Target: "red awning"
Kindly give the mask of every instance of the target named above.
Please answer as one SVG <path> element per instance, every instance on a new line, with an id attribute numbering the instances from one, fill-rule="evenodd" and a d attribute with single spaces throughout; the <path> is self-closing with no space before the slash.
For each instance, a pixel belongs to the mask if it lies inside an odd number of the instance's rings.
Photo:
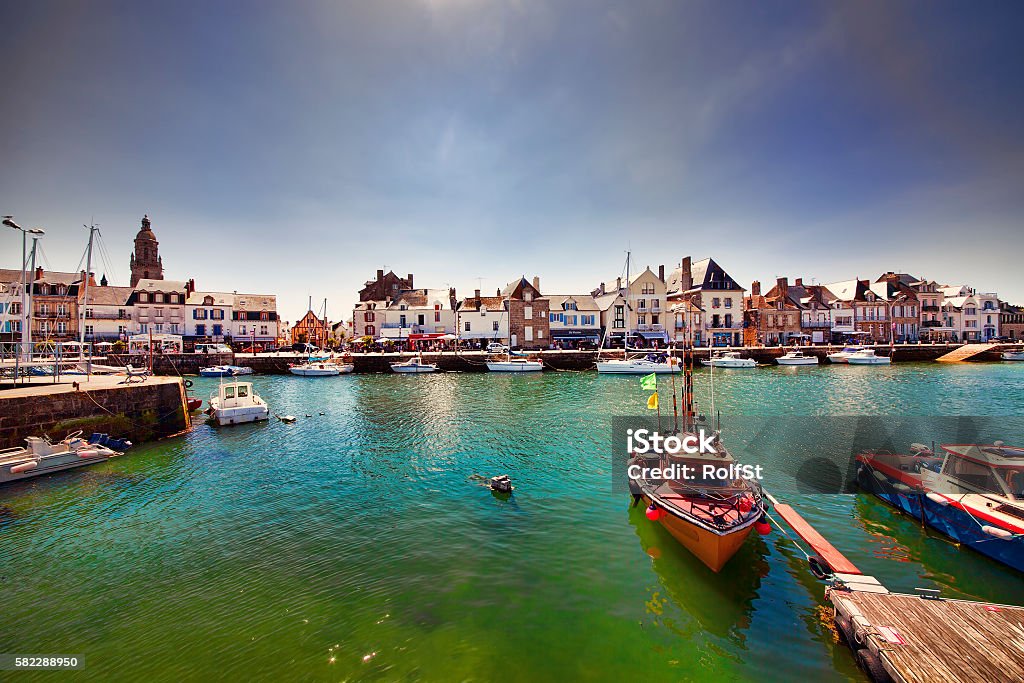
<path id="1" fill-rule="evenodd" d="M 444 336 L 444 333 L 423 333 L 419 334 L 411 334 L 407 337 L 409 341 L 432 340 L 438 339 Z"/>

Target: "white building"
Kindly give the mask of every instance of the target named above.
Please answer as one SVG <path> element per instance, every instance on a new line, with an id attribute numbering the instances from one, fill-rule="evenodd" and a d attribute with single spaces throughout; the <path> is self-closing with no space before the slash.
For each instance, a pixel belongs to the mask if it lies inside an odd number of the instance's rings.
<path id="1" fill-rule="evenodd" d="M 189 295 L 185 305 L 185 325 L 184 336 L 194 341 L 222 342 L 232 335 L 234 297 L 234 293 L 192 291 Z"/>
<path id="2" fill-rule="evenodd" d="M 455 334 L 456 329 L 455 292 L 449 289 L 409 289 L 400 291 L 394 299 L 382 310 L 383 322 L 378 322 L 380 337 L 396 341 L 423 341 L 439 338 L 447 334 Z"/>
<path id="3" fill-rule="evenodd" d="M 639 273 L 630 277 L 628 285 L 616 277 L 614 289 L 609 289 L 603 281 L 592 293 L 601 315 L 601 323 L 609 337 L 625 337 L 627 330 L 631 345 L 639 338 L 664 344 L 669 342 L 668 330 L 671 326 L 671 319 L 664 276 L 664 266 L 660 266 L 657 275 L 648 267 Z"/>
<path id="4" fill-rule="evenodd" d="M 277 344 L 277 340 L 280 335 L 280 322 L 276 306 L 276 296 L 264 294 L 243 294 L 233 293 L 231 320 L 231 333 L 232 341 L 242 344 L 250 344 L 263 348 Z"/>
<path id="5" fill-rule="evenodd" d="M 463 340 L 477 341 L 483 345 L 491 341 L 509 342 L 510 334 L 510 318 L 506 307 L 507 303 L 505 299 L 499 296 L 488 297 L 480 295 L 480 290 L 475 290 L 474 296 L 463 299 L 458 305 L 457 309 L 458 337 Z"/>
<path id="6" fill-rule="evenodd" d="M 571 346 L 584 342 L 599 343 L 602 333 L 601 311 L 593 296 L 589 294 L 546 294 L 549 304 L 549 323 L 550 337 L 553 342 Z"/>
<path id="7" fill-rule="evenodd" d="M 91 282 L 87 290 L 87 302 L 85 302 L 85 341 L 126 341 L 133 330 L 133 307 L 130 302 L 135 291 L 132 287 L 123 287 L 109 286 L 104 278 L 98 286 Z"/>
<path id="8" fill-rule="evenodd" d="M 965 285 L 945 285 L 940 288 L 945 298 L 943 313 L 949 323 L 956 331 L 957 339 L 963 342 L 977 342 L 988 341 L 1000 335 L 1000 316 L 998 296 L 994 293 L 980 293 Z"/>
<path id="9" fill-rule="evenodd" d="M 183 281 L 140 279 L 129 301 L 134 307 L 135 319 L 132 326 L 134 333 L 143 334 L 151 332 L 155 334 L 167 333 L 174 335 L 182 335 L 184 331 L 186 288 L 187 283 Z"/>
<path id="10" fill-rule="evenodd" d="M 715 346 L 742 346 L 744 294 L 745 290 L 718 264 L 710 257 L 693 263 L 690 257 L 684 257 L 679 267 L 672 272 L 666 284 L 667 298 L 672 304 L 689 301 L 702 310 L 703 330 L 702 341 Z"/>

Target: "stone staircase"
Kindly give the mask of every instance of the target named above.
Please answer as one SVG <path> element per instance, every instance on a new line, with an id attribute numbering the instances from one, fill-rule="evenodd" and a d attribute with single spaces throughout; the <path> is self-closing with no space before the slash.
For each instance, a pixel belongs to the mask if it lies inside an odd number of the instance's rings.
<path id="1" fill-rule="evenodd" d="M 977 343 L 973 344 L 966 344 L 935 359 L 940 362 L 959 362 L 964 361 L 986 351 L 993 350 L 995 346 L 988 343 Z"/>

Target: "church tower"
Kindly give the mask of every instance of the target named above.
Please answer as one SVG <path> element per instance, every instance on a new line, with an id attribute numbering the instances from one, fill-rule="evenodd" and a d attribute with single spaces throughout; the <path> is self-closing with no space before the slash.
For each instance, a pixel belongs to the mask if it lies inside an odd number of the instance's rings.
<path id="1" fill-rule="evenodd" d="M 151 228 L 151 224 L 147 213 L 141 221 L 141 228 L 135 239 L 135 249 L 130 261 L 131 277 L 131 287 L 136 286 L 140 279 L 150 279 L 163 280 L 163 274 L 162 258 L 158 254 L 158 242 Z"/>

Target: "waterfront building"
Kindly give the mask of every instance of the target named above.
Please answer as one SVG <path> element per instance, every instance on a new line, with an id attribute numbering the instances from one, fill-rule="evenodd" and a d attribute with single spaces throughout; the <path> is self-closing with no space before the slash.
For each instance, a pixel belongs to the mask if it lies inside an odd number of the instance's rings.
<path id="1" fill-rule="evenodd" d="M 941 289 L 947 302 L 952 303 L 952 308 L 960 311 L 960 325 L 958 333 L 958 340 L 966 342 L 975 342 L 988 341 L 999 336 L 1000 313 L 998 295 L 994 293 L 981 293 L 966 285 L 943 285 Z"/>
<path id="2" fill-rule="evenodd" d="M 163 280 L 164 276 L 162 260 L 159 254 L 159 244 L 151 227 L 151 222 L 147 214 L 142 218 L 140 231 L 136 235 L 134 246 L 134 251 L 130 259 L 130 268 L 131 274 L 130 287 L 136 287 L 141 280 Z"/>
<path id="3" fill-rule="evenodd" d="M 234 305 L 234 294 L 227 292 L 204 292 L 191 290 L 185 304 L 185 326 L 183 334 L 186 341 L 193 343 L 217 343 L 226 341 L 233 337 L 232 316 Z"/>
<path id="4" fill-rule="evenodd" d="M 639 273 L 631 276 L 628 283 L 624 283 L 621 277 L 617 277 L 614 288 L 609 290 L 604 282 L 591 292 L 601 312 L 603 326 L 609 338 L 629 336 L 631 340 L 641 339 L 647 342 L 669 343 L 670 339 L 666 326 L 666 320 L 671 318 L 667 296 L 664 265 L 661 265 L 656 275 L 649 266 Z"/>
<path id="5" fill-rule="evenodd" d="M 534 277 L 531 283 L 524 276 L 511 282 L 497 294 L 505 299 L 509 322 L 509 346 L 527 349 L 539 349 L 547 347 L 550 343 L 549 310 L 549 301 L 541 294 L 539 277 Z"/>
<path id="6" fill-rule="evenodd" d="M 601 311 L 593 296 L 589 294 L 548 294 L 544 296 L 548 300 L 549 312 L 548 317 L 551 341 L 569 348 L 573 348 L 581 343 L 599 343 L 602 334 Z"/>
<path id="7" fill-rule="evenodd" d="M 1000 335 L 1015 341 L 1024 340 L 1024 307 L 1016 306 L 1000 301 Z"/>
<path id="8" fill-rule="evenodd" d="M 777 297 L 785 294 L 793 304 L 797 306 L 800 312 L 800 339 L 816 343 L 831 342 L 832 314 L 831 301 L 833 297 L 824 286 L 815 284 L 805 285 L 802 278 L 797 277 L 792 285 L 788 283 L 788 278 L 780 278 L 772 289 L 767 292 L 766 296 Z"/>
<path id="9" fill-rule="evenodd" d="M 329 327 L 326 321 L 322 320 L 310 309 L 291 329 L 291 344 L 302 344 L 307 343 L 319 347 L 323 347 L 326 343 L 330 335 Z M 248 333 L 248 327 L 246 329 Z"/>
<path id="10" fill-rule="evenodd" d="M 704 344 L 703 310 L 689 299 L 671 304 L 670 311 L 673 321 L 671 339 L 678 346 L 690 345 L 699 346 Z"/>
<path id="11" fill-rule="evenodd" d="M 352 331 L 354 339 L 360 339 L 367 337 L 376 339 L 386 321 L 386 309 L 389 303 L 385 300 L 375 300 L 371 301 L 361 301 L 356 304 L 353 311 L 353 322 Z"/>
<path id="12" fill-rule="evenodd" d="M 29 273 L 29 293 L 32 297 L 32 309 L 30 313 L 30 326 L 33 342 L 42 343 L 52 343 L 76 340 L 78 335 L 78 292 L 81 282 L 81 273 L 46 271 L 41 267 L 37 267 L 34 273 Z M 21 272 L 17 270 L 17 278 L 20 283 Z"/>
<path id="13" fill-rule="evenodd" d="M 683 258 L 679 267 L 672 272 L 666 283 L 666 296 L 669 302 L 676 303 L 688 300 L 704 311 L 703 317 L 706 341 L 714 346 L 738 346 L 742 344 L 743 321 L 743 301 L 745 290 L 718 264 L 709 257 L 693 263 L 688 255 Z"/>
<path id="14" fill-rule="evenodd" d="M 392 271 L 385 273 L 383 269 L 377 269 L 375 280 L 367 280 L 358 294 L 360 302 L 381 301 L 388 301 L 396 298 L 401 291 L 413 289 L 413 274 L 409 273 L 405 278 L 401 278 Z"/>
<path id="15" fill-rule="evenodd" d="M 788 280 L 784 278 L 778 278 L 776 286 L 767 294 L 761 295 L 761 284 L 758 280 L 752 283 L 750 296 L 744 298 L 744 331 L 743 338 L 745 346 L 766 345 L 775 346 L 795 343 L 802 339 L 800 320 L 801 316 L 801 307 L 790 298 Z"/>
<path id="16" fill-rule="evenodd" d="M 507 312 L 507 300 L 499 295 L 491 297 L 482 296 L 478 288 L 472 297 L 465 298 L 457 305 L 458 338 L 479 343 L 483 346 L 492 341 L 508 343 L 510 338 L 509 319 Z"/>
<path id="17" fill-rule="evenodd" d="M 231 323 L 230 332 L 231 340 L 244 347 L 253 346 L 260 349 L 278 345 L 278 340 L 281 335 L 280 322 L 276 306 L 276 296 L 268 294 L 251 294 L 234 292 L 232 296 L 230 316 Z M 326 343 L 328 334 L 322 330 L 317 336 L 319 346 Z"/>
<path id="18" fill-rule="evenodd" d="M 889 328 L 890 340 L 901 343 L 916 342 L 920 337 L 920 301 L 915 286 L 917 279 L 907 274 L 899 274 L 888 272 L 879 277 L 869 288 L 887 302 L 890 324 Z"/>
<path id="19" fill-rule="evenodd" d="M 135 320 L 132 326 L 135 334 L 159 334 L 184 335 L 185 302 L 190 292 L 190 287 L 194 286 L 191 282 L 156 279 L 141 279 L 134 285 L 132 294 L 129 300 L 129 305 L 134 307 Z"/>
<path id="20" fill-rule="evenodd" d="M 91 278 L 87 293 L 87 301 L 80 300 L 80 306 L 84 305 L 84 313 L 85 321 L 84 338 L 86 342 L 117 341 L 126 341 L 133 330 L 132 321 L 134 308 L 130 302 L 135 290 L 131 287 L 110 286 L 104 274 L 98 285 Z"/>
<path id="21" fill-rule="evenodd" d="M 454 289 L 409 289 L 400 291 L 381 311 L 383 319 L 379 324 L 379 332 L 381 337 L 392 341 L 413 342 L 436 340 L 447 334 L 454 334 L 456 330 L 456 311 L 457 301 Z"/>
<path id="22" fill-rule="evenodd" d="M 920 338 L 929 341 L 952 341 L 958 329 L 948 323 L 948 310 L 945 306 L 945 296 L 939 284 L 933 280 L 922 279 L 912 284 L 918 296 L 921 311 Z"/>

